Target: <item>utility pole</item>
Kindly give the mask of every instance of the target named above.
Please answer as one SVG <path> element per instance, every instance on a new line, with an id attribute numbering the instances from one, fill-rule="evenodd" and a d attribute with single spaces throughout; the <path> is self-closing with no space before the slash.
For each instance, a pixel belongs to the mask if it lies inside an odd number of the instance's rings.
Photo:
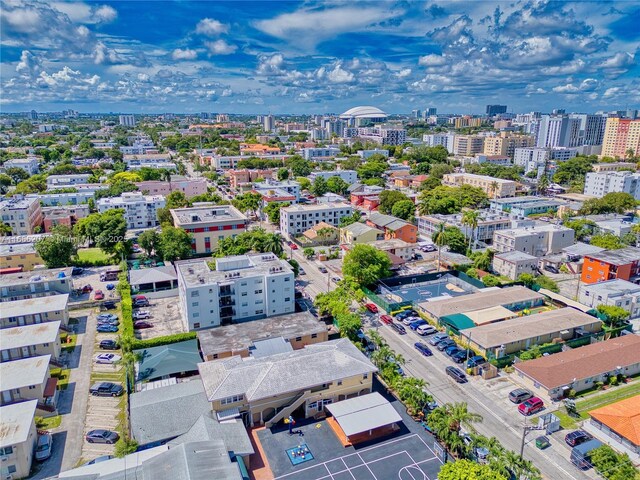
<path id="1" fill-rule="evenodd" d="M 529 431 L 536 430 L 537 428 L 533 426 L 529 426 L 525 424 L 523 427 L 523 432 L 521 441 L 520 454 L 520 458 L 523 459 L 524 449 L 526 436 Z"/>

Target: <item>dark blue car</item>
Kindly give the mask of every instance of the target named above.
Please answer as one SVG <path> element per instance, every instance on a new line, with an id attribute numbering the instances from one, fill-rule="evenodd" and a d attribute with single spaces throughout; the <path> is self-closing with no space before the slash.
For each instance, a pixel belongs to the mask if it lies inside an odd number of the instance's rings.
<path id="1" fill-rule="evenodd" d="M 481 364 L 485 363 L 485 359 L 481 356 L 479 355 L 475 355 L 471 357 L 470 357 L 468 361 L 467 362 L 467 367 L 469 368 L 473 368 Z"/>
<path id="2" fill-rule="evenodd" d="M 428 323 L 427 321 L 423 319 L 420 319 L 413 322 L 409 325 L 412 331 L 413 330 L 417 330 L 417 328 Z"/>
<path id="3" fill-rule="evenodd" d="M 97 332 L 104 333 L 114 333 L 118 331 L 118 327 L 114 325 L 108 324 L 99 324 L 97 328 Z"/>
<path id="4" fill-rule="evenodd" d="M 433 355 L 432 351 L 427 347 L 427 345 L 421 342 L 416 342 L 414 345 L 415 348 L 425 356 L 429 356 Z"/>

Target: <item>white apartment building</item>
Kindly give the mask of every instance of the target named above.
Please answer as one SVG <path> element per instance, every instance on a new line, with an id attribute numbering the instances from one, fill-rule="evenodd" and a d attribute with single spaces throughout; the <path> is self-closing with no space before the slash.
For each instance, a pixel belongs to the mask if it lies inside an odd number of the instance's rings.
<path id="1" fill-rule="evenodd" d="M 58 188 L 62 188 L 73 187 L 79 185 L 89 184 L 89 180 L 92 175 L 90 174 L 72 174 L 70 175 L 50 175 L 47 179 L 47 186 L 49 189 Z"/>
<path id="2" fill-rule="evenodd" d="M 76 191 L 78 192 L 60 193 L 29 194 L 26 198 L 35 198 L 45 207 L 55 206 L 76 205 L 84 204 L 88 203 L 89 199 L 93 199 L 95 196 L 95 191 Z"/>
<path id="3" fill-rule="evenodd" d="M 300 183 L 293 180 L 287 180 L 281 181 L 275 180 L 271 178 L 266 178 L 264 182 L 254 183 L 254 189 L 260 193 L 270 190 L 280 190 L 285 192 L 290 195 L 295 197 L 297 203 L 300 199 Z"/>
<path id="4" fill-rule="evenodd" d="M 135 116 L 131 114 L 127 114 L 129 115 L 119 115 L 119 124 L 123 126 L 134 126 L 136 125 Z"/>
<path id="5" fill-rule="evenodd" d="M 393 145 L 395 146 L 404 144 L 406 140 L 406 129 L 389 126 L 381 125 L 374 127 L 362 127 L 357 129 L 359 137 L 376 142 L 383 145 Z"/>
<path id="6" fill-rule="evenodd" d="M 455 134 L 451 133 L 449 134 L 423 134 L 423 141 L 426 146 L 434 147 L 435 146 L 441 145 L 445 147 L 449 153 L 453 153 L 454 151 L 453 147 L 454 143 Z"/>
<path id="7" fill-rule="evenodd" d="M 333 226 L 338 227 L 341 219 L 353 213 L 353 208 L 350 204 L 339 202 L 341 203 L 332 203 L 312 205 L 294 205 L 287 207 L 281 209 L 280 218 L 280 228 L 282 235 L 289 237 L 294 237 L 316 225 L 321 222 L 325 222 Z"/>
<path id="8" fill-rule="evenodd" d="M 12 235 L 30 235 L 34 233 L 36 228 L 42 224 L 43 217 L 40 203 L 37 198 L 17 195 L 6 199 L 0 199 L 0 220 L 11 227 Z"/>
<path id="9" fill-rule="evenodd" d="M 386 158 L 390 157 L 389 156 L 389 151 L 386 149 L 380 149 L 377 148 L 373 149 L 359 150 L 355 153 L 360 157 L 365 160 L 376 154 L 381 155 L 382 155 Z"/>
<path id="10" fill-rule="evenodd" d="M 159 225 L 157 214 L 157 210 L 165 207 L 165 198 L 160 195 L 150 195 L 146 196 L 139 192 L 127 192 L 118 197 L 98 199 L 97 205 L 98 211 L 101 213 L 114 209 L 124 209 L 128 229 L 133 229 L 153 227 Z"/>
<path id="11" fill-rule="evenodd" d="M 504 275 L 515 281 L 523 273 L 535 275 L 537 272 L 538 258 L 523 252 L 517 251 L 516 250 L 496 254 L 493 259 L 492 264 L 493 271 L 501 275 Z"/>
<path id="12" fill-rule="evenodd" d="M 485 191 L 490 198 L 496 198 L 511 197 L 515 196 L 516 190 L 516 181 L 495 178 L 490 176 L 487 176 L 465 173 L 444 174 L 442 181 L 442 185 L 453 186 L 457 186 L 468 185 L 480 188 Z"/>
<path id="13" fill-rule="evenodd" d="M 538 132 L 537 142 L 536 146 L 544 148 L 551 147 L 575 147 L 579 145 L 580 141 L 580 130 L 581 120 L 578 118 L 571 118 L 565 115 L 542 115 Z"/>
<path id="14" fill-rule="evenodd" d="M 0 456 L 2 460 L 0 464 L 0 479 L 14 479 L 25 478 L 29 476 L 37 440 L 37 431 L 34 420 L 38 401 L 34 399 L 8 405 L 0 406 L 0 417 L 2 421 L 2 435 L 0 435 Z"/>
<path id="15" fill-rule="evenodd" d="M 587 173 L 585 180 L 584 194 L 594 196 L 600 198 L 608 193 L 617 192 L 622 192 L 630 194 L 637 200 L 640 200 L 640 173 L 636 173 L 627 171 L 620 171 L 616 172 L 602 172 L 598 173 L 594 172 Z"/>
<path id="16" fill-rule="evenodd" d="M 311 173 L 308 177 L 312 183 L 317 178 L 321 177 L 327 180 L 332 177 L 340 177 L 344 181 L 349 184 L 353 184 L 357 182 L 357 172 L 353 170 L 335 170 L 331 171 L 316 171 Z"/>
<path id="17" fill-rule="evenodd" d="M 302 154 L 305 159 L 311 161 L 331 158 L 336 156 L 340 154 L 340 149 L 335 147 L 327 147 L 323 148 L 302 148 Z"/>
<path id="18" fill-rule="evenodd" d="M 597 307 L 600 305 L 617 306 L 625 310 L 630 313 L 630 318 L 633 319 L 640 317 L 640 285 L 621 279 L 615 279 L 602 282 L 591 284 L 582 283 L 580 287 L 578 301 L 583 304 L 593 308 Z"/>
<path id="19" fill-rule="evenodd" d="M 515 250 L 521 252 L 537 257 L 542 257 L 546 255 L 562 253 L 562 249 L 575 243 L 574 237 L 575 233 L 573 229 L 567 228 L 559 225 L 545 224 L 536 224 L 535 226 L 504 230 L 494 232 L 493 241 L 493 247 L 499 253 Z"/>
<path id="20" fill-rule="evenodd" d="M 597 145 L 603 145 L 606 123 L 608 116 L 607 114 L 569 114 L 570 118 L 574 118 L 580 120 L 579 140 L 579 144 L 592 146 Z"/>
<path id="21" fill-rule="evenodd" d="M 555 147 L 557 148 L 545 148 L 533 147 L 531 148 L 516 148 L 514 152 L 514 164 L 525 168 L 525 174 L 533 171 L 537 171 L 537 177 L 540 178 L 546 168 L 550 171 L 556 162 L 562 162 L 570 159 L 576 156 L 578 152 L 578 148 Z"/>
<path id="22" fill-rule="evenodd" d="M 485 242 L 492 242 L 494 232 L 511 228 L 514 226 L 511 218 L 505 214 L 491 212 L 484 210 L 479 210 L 480 215 L 477 226 L 473 231 L 473 237 L 476 241 Z M 459 228 L 466 237 L 470 238 L 472 231 L 471 227 L 462 223 L 462 214 L 443 215 L 441 214 L 435 214 L 431 215 L 423 215 L 417 217 L 417 224 L 419 233 L 430 238 L 435 234 L 440 224 L 444 222 L 446 226 L 451 226 Z"/>
<path id="23" fill-rule="evenodd" d="M 241 322 L 295 312 L 295 282 L 293 270 L 286 260 L 280 259 L 272 253 L 233 256 L 215 259 L 215 270 L 211 270 L 206 260 L 195 260 L 177 263 L 177 268 L 180 306 L 182 310 L 182 318 L 188 331 L 210 328 L 234 322 Z"/>
<path id="24" fill-rule="evenodd" d="M 30 175 L 37 174 L 39 171 L 39 163 L 37 157 L 29 157 L 25 158 L 18 158 L 10 159 L 5 162 L 3 166 L 4 170 L 11 168 L 18 168 L 23 170 Z"/>

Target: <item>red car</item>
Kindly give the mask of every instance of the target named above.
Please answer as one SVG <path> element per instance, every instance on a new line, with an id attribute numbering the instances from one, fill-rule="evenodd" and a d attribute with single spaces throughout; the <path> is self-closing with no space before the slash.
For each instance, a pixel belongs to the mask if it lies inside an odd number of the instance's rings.
<path id="1" fill-rule="evenodd" d="M 378 309 L 376 305 L 372 303 L 368 303 L 364 305 L 366 309 L 373 313 L 378 313 Z"/>
<path id="2" fill-rule="evenodd" d="M 133 326 L 135 330 L 136 329 L 143 329 L 152 328 L 153 326 L 154 325 L 149 322 L 145 321 L 135 321 Z"/>
<path id="3" fill-rule="evenodd" d="M 388 325 L 389 324 L 393 323 L 393 320 L 391 316 L 387 315 L 382 315 L 381 314 L 380 319 L 383 323 Z"/>
<path id="4" fill-rule="evenodd" d="M 298 248 L 297 244 L 296 244 L 292 242 L 289 245 L 292 250 L 297 250 Z"/>
<path id="5" fill-rule="evenodd" d="M 520 413 L 526 416 L 532 415 L 536 413 L 544 408 L 544 403 L 539 397 L 533 397 L 527 400 L 526 400 L 517 407 Z"/>
<path id="6" fill-rule="evenodd" d="M 100 290 L 96 290 L 94 294 L 94 298 L 95 300 L 99 300 L 104 299 L 104 293 Z"/>
<path id="7" fill-rule="evenodd" d="M 93 289 L 94 288 L 90 285 L 84 285 L 81 290 L 82 290 L 82 293 L 90 293 Z"/>

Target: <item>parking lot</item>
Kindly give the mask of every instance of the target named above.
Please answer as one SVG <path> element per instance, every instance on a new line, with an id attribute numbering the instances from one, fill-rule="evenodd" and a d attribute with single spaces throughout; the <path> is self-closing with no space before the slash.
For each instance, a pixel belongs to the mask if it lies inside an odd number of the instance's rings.
<path id="1" fill-rule="evenodd" d="M 115 287 L 117 284 L 117 280 L 107 281 L 100 281 L 100 274 L 107 271 L 118 270 L 119 266 L 98 267 L 91 267 L 85 268 L 83 273 L 80 275 L 73 276 L 73 285 L 74 289 L 79 289 L 87 285 L 91 285 L 93 291 L 89 293 L 84 293 L 78 296 L 74 295 L 70 295 L 70 301 L 75 302 L 90 301 L 94 300 L 96 290 L 103 291 L 105 299 L 115 299 L 117 295 L 115 288 L 111 290 L 107 290 L 107 285 L 111 284 Z"/>
<path id="2" fill-rule="evenodd" d="M 186 331 L 183 323 L 181 319 L 178 303 L 178 296 L 158 299 L 149 298 L 150 306 L 137 309 L 133 311 L 148 311 L 151 316 L 146 321 L 152 324 L 152 328 L 136 330 L 136 337 L 142 339 L 154 338 L 178 333 L 182 333 Z"/>

